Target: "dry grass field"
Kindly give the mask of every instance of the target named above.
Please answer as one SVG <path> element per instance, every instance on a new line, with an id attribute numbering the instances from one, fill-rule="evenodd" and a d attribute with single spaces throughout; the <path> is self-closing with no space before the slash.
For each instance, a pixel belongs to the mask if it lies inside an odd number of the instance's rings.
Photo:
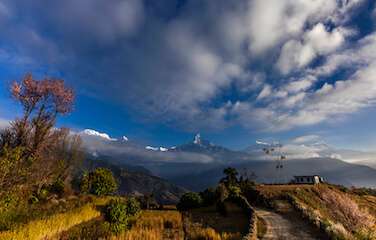
<path id="1" fill-rule="evenodd" d="M 243 213 L 242 209 L 234 204 L 230 203 L 226 203 L 227 214 L 228 215 L 224 216 L 217 212 L 215 206 L 206 207 L 192 210 L 184 216 L 186 230 L 188 239 L 192 239 L 193 240 L 198 239 L 225 240 L 230 240 L 241 239 L 242 236 L 245 235 L 248 230 L 248 217 Z"/>
<path id="2" fill-rule="evenodd" d="M 60 213 L 52 216 L 46 219 L 34 220 L 13 230 L 2 232 L 0 234 L 0 240 L 26 240 L 24 239 L 33 240 L 38 240 L 42 239 L 49 238 L 74 226 L 81 223 L 97 217 L 101 214 L 96 208 L 94 204 L 87 204 L 81 208 L 65 213 Z"/>
<path id="3" fill-rule="evenodd" d="M 298 209 L 313 223 L 319 225 L 330 235 L 347 239 L 376 239 L 376 200 L 375 196 L 354 194 L 350 190 L 337 186 L 322 184 L 317 185 L 261 185 L 256 188 L 260 195 L 264 198 L 277 202 L 276 199 L 290 199 L 293 204 Z"/>
<path id="4" fill-rule="evenodd" d="M 171 210 L 164 210 L 160 211 L 156 210 L 148 211 L 143 211 L 137 220 L 133 224 L 130 230 L 118 236 L 114 236 L 110 239 L 115 240 L 157 240 L 166 239 L 177 240 L 184 239 L 183 227 L 182 222 L 182 217 L 180 212 Z"/>

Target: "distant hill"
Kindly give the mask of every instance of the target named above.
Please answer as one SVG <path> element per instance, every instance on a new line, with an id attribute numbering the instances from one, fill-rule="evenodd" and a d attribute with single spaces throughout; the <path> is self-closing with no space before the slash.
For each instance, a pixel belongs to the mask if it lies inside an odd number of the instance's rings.
<path id="1" fill-rule="evenodd" d="M 118 194 L 123 194 L 146 195 L 152 194 L 159 203 L 166 204 L 176 204 L 179 200 L 181 195 L 188 191 L 187 190 L 159 177 L 153 176 L 148 170 L 144 168 L 139 166 L 135 166 L 124 164 L 119 164 L 113 163 L 107 158 L 103 156 L 103 160 L 88 159 L 85 161 L 84 168 L 90 170 L 98 167 L 102 167 L 110 169 L 113 173 L 119 184 Z"/>
<path id="2" fill-rule="evenodd" d="M 311 158 L 309 159 L 289 160 L 285 162 L 284 167 L 282 170 L 277 171 L 276 164 L 272 161 L 251 161 L 244 163 L 233 165 L 240 173 L 249 173 L 254 172 L 257 176 L 256 181 L 262 183 L 273 183 L 288 182 L 292 179 L 294 175 L 310 175 L 317 174 L 323 177 L 327 181 L 334 184 L 339 184 L 347 186 L 367 187 L 376 188 L 376 170 L 366 166 L 347 163 L 338 159 L 328 158 Z M 193 174 L 189 174 L 181 176 L 177 176 L 170 179 L 172 182 L 192 190 L 201 190 L 214 185 L 218 182 L 223 175 L 222 170 L 226 166 L 222 165 L 212 169 Z"/>

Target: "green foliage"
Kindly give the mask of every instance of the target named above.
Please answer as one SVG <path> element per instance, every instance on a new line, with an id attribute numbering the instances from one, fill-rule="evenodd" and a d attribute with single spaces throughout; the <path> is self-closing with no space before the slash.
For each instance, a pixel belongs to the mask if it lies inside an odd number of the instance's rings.
<path id="1" fill-rule="evenodd" d="M 127 213 L 129 216 L 133 216 L 137 215 L 140 211 L 141 210 L 140 203 L 136 198 L 132 197 L 128 199 L 127 198 L 126 205 L 126 209 Z"/>
<path id="2" fill-rule="evenodd" d="M 187 210 L 201 207 L 203 202 L 201 196 L 197 193 L 193 192 L 190 192 L 186 193 L 181 197 L 177 207 L 179 210 L 183 211 Z"/>
<path id="3" fill-rule="evenodd" d="M 240 187 L 232 185 L 228 187 L 229 195 L 231 197 L 236 197 L 241 195 L 241 191 Z"/>
<path id="4" fill-rule="evenodd" d="M 226 186 L 234 185 L 238 183 L 238 178 L 237 180 L 238 173 L 236 169 L 231 167 L 229 167 L 223 170 L 224 175 L 225 173 L 225 177 L 220 181 L 226 184 Z"/>
<path id="5" fill-rule="evenodd" d="M 99 196 L 103 195 L 107 195 L 113 193 L 117 190 L 118 186 L 114 177 L 112 173 L 109 169 L 103 168 L 98 168 L 93 171 L 89 173 L 85 173 L 82 178 L 80 184 L 81 192 L 86 193 L 91 193 Z"/>
<path id="6" fill-rule="evenodd" d="M 140 205 L 138 201 L 134 198 L 130 198 L 125 201 L 121 199 L 114 199 L 110 201 L 106 207 L 105 212 L 105 220 L 108 222 L 108 226 L 111 231 L 115 233 L 120 233 L 128 228 L 130 218 L 137 216 L 140 211 Z"/>
<path id="7" fill-rule="evenodd" d="M 91 186 L 90 185 L 90 176 L 88 172 L 84 172 L 81 179 L 79 184 L 80 186 L 80 191 L 83 193 L 90 193 Z"/>
<path id="8" fill-rule="evenodd" d="M 109 204 L 106 206 L 105 215 L 105 220 L 110 224 L 112 232 L 119 233 L 127 228 L 128 224 L 127 206 L 126 203 L 117 199 L 118 200 L 111 200 Z"/>
<path id="9" fill-rule="evenodd" d="M 42 201 L 46 200 L 49 194 L 49 192 L 46 188 L 42 188 L 39 192 L 38 195 L 38 199 L 40 200 L 44 200 Z"/>

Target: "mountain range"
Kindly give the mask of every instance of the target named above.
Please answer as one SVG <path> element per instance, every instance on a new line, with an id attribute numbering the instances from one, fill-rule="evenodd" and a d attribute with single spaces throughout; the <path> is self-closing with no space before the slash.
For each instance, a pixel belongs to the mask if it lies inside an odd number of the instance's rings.
<path id="1" fill-rule="evenodd" d="M 265 154 L 265 148 L 272 145 L 260 142 L 241 151 L 232 150 L 215 144 L 203 138 L 198 133 L 190 142 L 172 147 L 154 146 L 144 146 L 125 137 L 119 140 L 110 137 L 106 134 L 86 130 L 79 133 L 83 140 L 85 149 L 95 160 L 104 159 L 114 165 L 138 166 L 147 170 L 149 175 L 153 175 L 189 190 L 202 190 L 207 187 L 215 185 L 222 176 L 223 169 L 229 166 L 237 168 L 240 174 L 247 175 L 252 174 L 257 176 L 256 181 L 262 183 L 277 183 L 288 182 L 296 175 L 311 175 L 316 174 L 325 178 L 328 182 L 347 186 L 370 187 L 376 188 L 376 169 L 371 167 L 375 165 L 376 158 L 370 153 L 355 151 L 335 149 L 320 141 L 307 141 L 297 140 L 278 147 L 273 154 Z M 283 154 L 284 160 L 280 162 L 277 152 Z M 277 168 L 278 163 L 284 167 Z M 356 156 L 363 156 L 359 160 Z"/>

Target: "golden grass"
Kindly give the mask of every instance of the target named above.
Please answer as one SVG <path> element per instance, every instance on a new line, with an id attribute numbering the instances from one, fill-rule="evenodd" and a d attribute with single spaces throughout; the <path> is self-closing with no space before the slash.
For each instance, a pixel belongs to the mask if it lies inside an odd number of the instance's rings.
<path id="1" fill-rule="evenodd" d="M 46 219 L 32 221 L 12 231 L 6 231 L 0 233 L 0 240 L 37 240 L 51 237 L 78 224 L 100 216 L 100 212 L 97 210 L 93 204 L 88 204 L 78 209 L 76 209 L 70 212 L 57 214 L 50 217 Z"/>
<path id="2" fill-rule="evenodd" d="M 90 202 L 81 207 L 76 208 L 67 212 L 61 213 L 56 214 L 51 216 L 40 219 L 33 220 L 25 224 L 19 226 L 14 229 L 8 231 L 0 232 L 0 240 L 26 240 L 24 239 L 33 240 L 37 240 L 41 239 L 52 238 L 60 233 L 69 229 L 74 226 L 98 217 L 100 216 L 100 211 L 95 207 L 105 205 L 112 197 L 92 197 Z"/>
<path id="3" fill-rule="evenodd" d="M 110 239 L 115 240 L 153 240 L 172 239 L 176 240 L 183 239 L 182 220 L 181 214 L 177 211 L 142 211 L 139 217 L 133 225 L 131 229 L 118 236 L 114 236 Z"/>
<path id="4" fill-rule="evenodd" d="M 184 225 L 186 230 L 187 239 L 196 240 L 229 240 L 242 239 L 242 235 L 245 234 L 248 229 L 248 218 L 242 211 L 239 207 L 234 204 L 227 202 L 226 207 L 228 214 L 226 217 L 218 213 L 215 206 L 200 208 L 192 210 L 188 214 L 184 215 Z"/>
<path id="5" fill-rule="evenodd" d="M 375 239 L 376 219 L 374 214 L 376 209 L 375 199 L 371 196 L 360 196 L 346 192 L 341 191 L 337 186 L 321 184 L 319 185 L 272 185 L 258 186 L 257 190 L 265 197 L 272 200 L 283 199 L 287 196 L 292 197 L 298 209 L 303 209 L 308 218 L 315 223 L 320 222 L 324 224 L 327 232 L 336 236 L 344 236 L 351 238 L 354 233 L 360 236 L 369 236 L 361 239 Z"/>
<path id="6" fill-rule="evenodd" d="M 247 215 L 243 213 L 243 210 L 236 205 L 227 201 L 225 204 L 227 212 L 227 216 L 224 216 L 218 212 L 215 206 L 213 206 L 202 208 L 194 209 L 189 212 L 189 217 L 184 217 L 189 219 L 189 221 L 192 222 L 194 227 L 198 225 L 204 226 L 204 228 L 209 228 L 213 229 L 220 235 L 229 235 L 233 234 L 237 235 L 242 234 L 246 234 L 249 229 L 249 219 Z M 190 232 L 190 230 L 187 231 Z"/>
<path id="7" fill-rule="evenodd" d="M 190 228 L 188 235 L 188 239 L 195 240 L 203 240 L 201 239 L 210 240 L 237 240 L 242 238 L 242 235 L 239 233 L 221 233 L 221 234 L 217 232 L 212 228 L 208 227 L 207 228 L 197 227 L 192 227 L 194 228 Z"/>

